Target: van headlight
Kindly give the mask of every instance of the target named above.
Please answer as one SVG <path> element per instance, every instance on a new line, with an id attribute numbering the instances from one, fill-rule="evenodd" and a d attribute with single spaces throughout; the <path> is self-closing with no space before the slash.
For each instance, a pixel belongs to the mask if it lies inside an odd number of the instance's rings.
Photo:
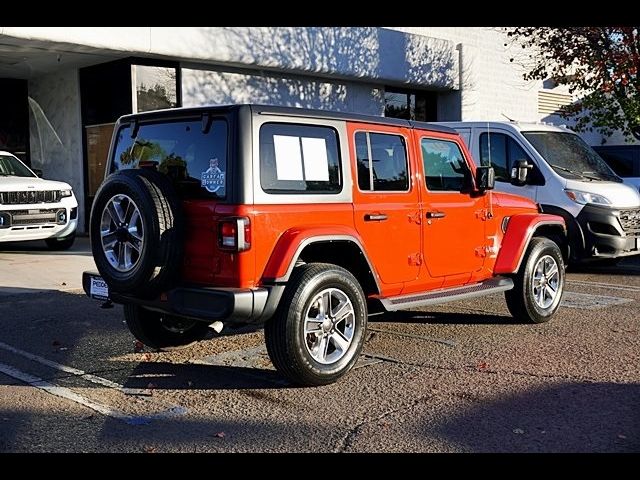
<path id="1" fill-rule="evenodd" d="M 569 198 L 577 203 L 582 204 L 588 204 L 590 203 L 600 205 L 611 205 L 611 201 L 607 198 L 601 195 L 593 193 L 585 192 L 577 190 L 565 189 L 564 191 Z"/>
<path id="2" fill-rule="evenodd" d="M 61 190 L 60 193 L 61 197 L 71 197 L 72 195 L 72 190 L 68 189 L 70 190 Z"/>

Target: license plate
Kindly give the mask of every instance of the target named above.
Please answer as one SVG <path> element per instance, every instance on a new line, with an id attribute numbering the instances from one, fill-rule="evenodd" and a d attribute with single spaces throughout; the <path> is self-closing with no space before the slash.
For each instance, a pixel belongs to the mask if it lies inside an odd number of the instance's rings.
<path id="1" fill-rule="evenodd" d="M 101 277 L 91 276 L 90 279 L 90 297 L 95 299 L 102 300 L 106 300 L 109 298 L 109 294 L 108 287 L 105 281 Z"/>

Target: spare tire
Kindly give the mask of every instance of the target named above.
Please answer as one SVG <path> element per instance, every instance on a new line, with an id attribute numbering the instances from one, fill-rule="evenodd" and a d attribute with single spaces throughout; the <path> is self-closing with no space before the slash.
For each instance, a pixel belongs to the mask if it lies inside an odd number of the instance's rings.
<path id="1" fill-rule="evenodd" d="M 151 298 L 168 289 L 179 273 L 182 264 L 184 239 L 183 218 L 180 200 L 169 179 L 156 171 L 144 169 L 127 169 L 111 174 L 98 190 L 92 208 L 90 222 L 91 248 L 97 268 L 112 292 L 131 294 L 146 298 Z"/>

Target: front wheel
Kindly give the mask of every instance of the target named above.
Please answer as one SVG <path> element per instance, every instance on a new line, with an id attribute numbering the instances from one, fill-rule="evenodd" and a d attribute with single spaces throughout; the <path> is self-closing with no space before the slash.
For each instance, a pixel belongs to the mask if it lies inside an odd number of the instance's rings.
<path id="1" fill-rule="evenodd" d="M 556 243 L 546 238 L 533 238 L 530 243 L 527 252 L 520 269 L 514 279 L 514 289 L 505 292 L 507 307 L 514 318 L 527 323 L 543 323 L 549 321 L 558 309 L 562 298 L 565 280 L 565 267 L 560 250 Z"/>
<path id="2" fill-rule="evenodd" d="M 204 339 L 209 332 L 209 327 L 207 323 L 178 317 L 146 309 L 136 305 L 126 304 L 124 308 L 125 319 L 129 329 L 136 339 L 152 349 L 161 350 L 172 350 L 185 347 L 197 341 Z"/>
<path id="3" fill-rule="evenodd" d="M 367 310 L 365 296 L 360 285 L 351 273 L 340 267 L 331 264 L 313 263 L 296 268 L 291 276 L 276 314 L 265 324 L 265 338 L 268 353 L 277 370 L 295 384 L 306 386 L 315 386 L 333 383 L 348 372 L 355 364 L 363 347 L 367 321 Z"/>

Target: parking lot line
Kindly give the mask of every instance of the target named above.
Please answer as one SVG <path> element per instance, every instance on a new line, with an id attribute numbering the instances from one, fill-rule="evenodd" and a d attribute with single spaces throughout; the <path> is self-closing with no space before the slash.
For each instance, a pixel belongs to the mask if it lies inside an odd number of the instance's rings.
<path id="1" fill-rule="evenodd" d="M 138 396 L 144 389 L 134 388 L 128 388 L 118 383 L 86 372 L 80 369 L 52 361 L 40 356 L 17 348 L 0 341 L 0 348 L 56 370 L 71 374 L 89 382 L 117 390 L 125 394 Z M 0 369 L 1 371 L 14 378 L 24 381 L 30 385 L 40 388 L 38 382 L 50 386 L 43 389 L 55 395 L 70 399 L 102 413 L 103 412 L 83 402 L 88 402 L 107 409 L 109 408 L 85 398 L 68 389 L 52 384 L 30 374 L 18 370 L 5 364 L 0 364 L 7 371 Z M 152 420 L 171 418 L 186 413 L 187 409 L 181 406 L 172 404 L 156 399 L 152 400 L 146 397 L 141 397 L 142 401 L 152 402 L 162 406 L 166 409 L 154 414 L 142 416 L 132 416 L 126 414 L 121 418 L 116 415 L 107 414 L 131 424 L 145 424 Z M 24 379 L 35 379 L 36 384 Z M 63 394 L 54 393 L 62 390 Z M 7 372 L 13 371 L 15 375 Z"/>
<path id="2" fill-rule="evenodd" d="M 76 393 L 69 389 L 52 383 L 35 376 L 19 370 L 3 363 L 0 363 L 0 372 L 11 377 L 21 381 L 33 387 L 37 388 L 55 396 L 67 399 L 91 409 L 106 416 L 114 418 L 130 423 L 135 417 L 93 401 Z"/>
<path id="3" fill-rule="evenodd" d="M 119 384 L 104 378 L 87 373 L 84 371 L 76 368 L 51 361 L 45 358 L 17 348 L 0 341 L 0 348 L 51 368 L 78 376 L 90 382 L 112 388 L 124 391 L 126 393 L 126 388 Z"/>

